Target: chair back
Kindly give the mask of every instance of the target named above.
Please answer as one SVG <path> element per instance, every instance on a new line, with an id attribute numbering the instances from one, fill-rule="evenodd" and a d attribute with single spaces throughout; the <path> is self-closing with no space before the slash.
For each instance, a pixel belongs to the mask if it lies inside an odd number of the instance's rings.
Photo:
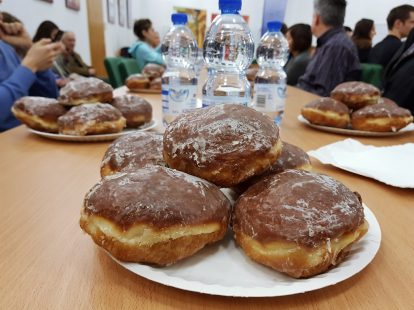
<path id="1" fill-rule="evenodd" d="M 112 87 L 115 88 L 119 87 L 123 85 L 123 80 L 121 77 L 119 70 L 119 64 L 121 63 L 122 59 L 121 57 L 109 57 L 105 58 L 104 63 L 109 79 L 109 81 Z"/>
<path id="2" fill-rule="evenodd" d="M 379 88 L 381 88 L 382 84 L 382 80 L 383 68 L 382 66 L 378 64 L 374 64 L 362 63 L 361 66 L 362 71 L 362 75 L 361 79 L 362 81 L 373 85 Z"/>
<path id="3" fill-rule="evenodd" d="M 119 64 L 119 70 L 121 79 L 123 83 L 130 75 L 140 73 L 139 67 L 136 60 L 131 58 L 123 58 Z"/>

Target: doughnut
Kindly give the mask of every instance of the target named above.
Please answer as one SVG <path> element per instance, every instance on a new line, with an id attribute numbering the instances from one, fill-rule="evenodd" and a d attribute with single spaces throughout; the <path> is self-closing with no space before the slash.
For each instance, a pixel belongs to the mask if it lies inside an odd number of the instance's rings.
<path id="1" fill-rule="evenodd" d="M 331 93 L 331 97 L 346 104 L 350 109 L 356 110 L 364 107 L 368 105 L 376 104 L 380 97 L 380 90 L 376 87 L 370 84 L 362 82 L 345 82 L 337 85 Z"/>
<path id="2" fill-rule="evenodd" d="M 126 124 L 125 118 L 122 116 L 121 112 L 109 104 L 99 103 L 90 103 L 73 107 L 69 112 L 59 118 L 58 121 L 59 133 L 67 135 L 85 136 L 86 135 L 116 133 L 122 131 Z"/>
<path id="3" fill-rule="evenodd" d="M 162 266 L 170 265 L 195 253 L 208 244 L 213 243 L 223 238 L 227 230 L 230 214 L 230 202 L 218 188 L 212 184 L 200 179 L 175 170 L 159 166 L 148 166 L 133 172 L 115 174 L 104 178 L 89 191 L 86 195 L 81 213 L 80 224 L 81 228 L 92 237 L 93 241 L 119 260 L 133 262 L 154 264 Z"/>
<path id="4" fill-rule="evenodd" d="M 112 105 L 120 111 L 126 120 L 127 127 L 131 128 L 135 128 L 140 126 L 151 121 L 152 117 L 152 107 L 149 102 L 142 98 L 134 95 L 122 95 L 114 98 Z"/>
<path id="5" fill-rule="evenodd" d="M 136 131 L 118 138 L 109 146 L 103 158 L 101 166 L 101 175 L 102 177 L 123 171 L 132 170 L 136 170 L 147 165 L 158 165 L 165 166 L 162 153 L 163 147 L 163 139 L 162 135 L 149 132 L 142 132 Z"/>
<path id="6" fill-rule="evenodd" d="M 312 168 L 310 159 L 308 155 L 305 151 L 298 147 L 283 141 L 282 146 L 282 150 L 280 155 L 275 163 L 266 171 L 262 175 L 255 176 L 238 185 L 234 190 L 239 193 L 246 191 L 249 187 L 263 179 L 263 178 L 273 174 L 280 173 L 285 170 L 290 169 L 297 169 L 310 171 Z"/>
<path id="7" fill-rule="evenodd" d="M 130 76 L 126 79 L 125 84 L 129 90 L 134 91 L 134 90 L 145 89 L 149 88 L 150 83 L 149 79 L 145 76 L 141 74 L 135 74 Z"/>
<path id="8" fill-rule="evenodd" d="M 165 70 L 166 69 L 162 66 L 157 64 L 153 64 L 151 63 L 149 64 L 148 64 L 143 68 L 141 73 L 145 76 L 151 81 L 157 78 L 161 78 Z"/>
<path id="9" fill-rule="evenodd" d="M 29 127 L 36 130 L 53 133 L 58 133 L 58 126 L 57 121 L 60 116 L 64 115 L 67 111 L 57 100 L 48 98 L 38 97 L 31 97 L 27 96 L 21 98 L 14 103 L 11 110 L 14 116 Z"/>
<path id="10" fill-rule="evenodd" d="M 395 105 L 389 101 L 384 101 L 383 103 L 379 103 L 375 105 L 365 107 L 352 113 L 351 120 L 353 129 L 374 132 L 395 132 L 405 127 L 413 121 L 413 117 L 410 111 Z"/>
<path id="11" fill-rule="evenodd" d="M 260 69 L 257 67 L 251 67 L 253 68 L 248 68 L 246 71 L 246 78 L 247 78 L 249 82 L 254 82 L 258 71 Z"/>
<path id="12" fill-rule="evenodd" d="M 276 161 L 281 151 L 282 146 L 278 128 L 269 117 L 253 109 L 236 104 L 224 104 L 201 109 L 197 109 L 181 115 L 174 120 L 166 129 L 164 135 L 164 159 L 168 166 L 202 178 L 222 187 L 232 187 L 255 175 L 263 173 Z"/>
<path id="13" fill-rule="evenodd" d="M 348 128 L 350 121 L 349 110 L 346 105 L 334 99 L 330 98 L 319 98 L 307 104 L 301 109 L 301 113 L 303 117 L 311 123 L 317 125 L 340 128 Z"/>
<path id="14" fill-rule="evenodd" d="M 339 264 L 346 256 L 352 244 L 359 240 L 368 231 L 368 223 L 364 218 L 364 214 L 359 195 L 354 193 L 342 184 L 329 176 L 311 173 L 303 170 L 287 170 L 281 173 L 272 175 L 251 187 L 239 197 L 234 207 L 233 229 L 236 242 L 252 260 L 295 278 L 306 278 L 324 272 L 330 268 Z"/>
<path id="15" fill-rule="evenodd" d="M 390 99 L 385 97 L 381 97 L 378 102 L 379 103 L 380 103 L 394 107 L 399 107 L 397 103 L 394 101 Z"/>
<path id="16" fill-rule="evenodd" d="M 99 79 L 90 77 L 88 78 L 83 78 L 71 80 L 60 90 L 60 95 L 59 100 L 62 104 L 66 105 L 73 106 L 79 105 L 85 103 L 111 103 L 113 96 L 113 89 L 110 85 Z"/>
<path id="17" fill-rule="evenodd" d="M 150 84 L 149 88 L 152 89 L 157 90 L 161 90 L 162 88 L 162 82 L 161 78 L 157 78 L 153 79 L 150 83 Z"/>

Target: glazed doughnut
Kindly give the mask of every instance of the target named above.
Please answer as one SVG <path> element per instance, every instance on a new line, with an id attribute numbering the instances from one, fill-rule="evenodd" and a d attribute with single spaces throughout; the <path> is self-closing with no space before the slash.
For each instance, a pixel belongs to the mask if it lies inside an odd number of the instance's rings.
<path id="1" fill-rule="evenodd" d="M 165 70 L 165 69 L 163 66 L 156 64 L 149 63 L 151 64 L 146 64 L 142 70 L 142 74 L 148 78 L 151 81 L 157 78 L 161 78 Z"/>
<path id="2" fill-rule="evenodd" d="M 282 146 L 282 151 L 276 162 L 266 171 L 262 175 L 255 176 L 238 185 L 234 190 L 239 193 L 246 191 L 249 187 L 258 182 L 262 180 L 263 178 L 273 174 L 281 173 L 283 171 L 289 169 L 297 169 L 310 171 L 312 168 L 310 159 L 308 155 L 305 151 L 298 147 L 283 141 Z"/>
<path id="3" fill-rule="evenodd" d="M 157 78 L 153 79 L 150 83 L 150 84 L 149 88 L 152 89 L 157 90 L 161 90 L 162 88 L 162 82 L 161 78 Z"/>
<path id="4" fill-rule="evenodd" d="M 148 166 L 135 172 L 127 173 L 120 173 L 104 178 L 87 193 L 81 213 L 80 224 L 81 228 L 90 235 L 96 244 L 104 248 L 119 260 L 154 264 L 163 266 L 172 264 L 195 253 L 208 244 L 215 242 L 223 238 L 227 230 L 230 213 L 230 203 L 221 191 L 214 185 L 205 181 L 178 171 L 159 166 Z"/>
<path id="5" fill-rule="evenodd" d="M 116 133 L 122 131 L 126 124 L 125 118 L 122 116 L 121 112 L 109 104 L 99 103 L 93 103 L 89 104 L 85 104 L 73 107 L 69 112 L 59 118 L 58 121 L 59 133 L 69 135 L 83 136 L 87 135 Z"/>
<path id="6" fill-rule="evenodd" d="M 346 104 L 350 109 L 356 110 L 364 107 L 368 105 L 376 104 L 380 97 L 380 90 L 376 87 L 370 84 L 362 82 L 346 82 L 336 86 L 334 90 L 331 93 L 331 97 Z"/>
<path id="7" fill-rule="evenodd" d="M 152 117 L 152 107 L 149 102 L 142 98 L 134 95 L 122 95 L 114 98 L 112 105 L 120 111 L 126 120 L 127 127 L 131 128 L 135 128 L 140 126 L 151 121 Z"/>
<path id="8" fill-rule="evenodd" d="M 64 115 L 67 111 L 57 100 L 48 98 L 38 97 L 22 97 L 13 104 L 11 110 L 14 116 L 29 127 L 36 130 L 54 133 L 58 133 L 58 126 L 57 121 L 60 116 Z"/>
<path id="9" fill-rule="evenodd" d="M 135 74 L 130 76 L 126 79 L 125 84 L 129 90 L 134 91 L 134 90 L 145 89 L 149 88 L 150 83 L 149 79 L 145 76 L 141 74 Z"/>
<path id="10" fill-rule="evenodd" d="M 149 132 L 141 132 L 137 131 L 118 138 L 108 148 L 103 158 L 101 166 L 101 175 L 102 177 L 123 171 L 132 170 L 136 170 L 147 165 L 158 165 L 165 166 L 162 153 L 163 147 L 163 139 L 162 135 Z"/>
<path id="11" fill-rule="evenodd" d="M 351 117 L 352 127 L 357 130 L 376 132 L 395 132 L 406 126 L 414 120 L 409 110 L 394 105 L 388 101 L 363 108 L 354 112 Z"/>
<path id="12" fill-rule="evenodd" d="M 301 109 L 301 113 L 304 118 L 313 124 L 332 127 L 341 128 L 348 128 L 350 121 L 349 110 L 346 105 L 334 99 L 330 98 L 319 98 L 307 104 Z"/>
<path id="13" fill-rule="evenodd" d="M 164 159 L 168 166 L 202 178 L 222 187 L 232 187 L 255 175 L 263 173 L 276 161 L 281 151 L 281 142 L 278 128 L 270 118 L 253 109 L 236 104 L 215 105 L 204 109 L 197 109 L 177 117 L 166 129 L 164 136 Z"/>
<path id="14" fill-rule="evenodd" d="M 251 187 L 241 195 L 235 205 L 233 228 L 237 244 L 241 246 L 245 253 L 253 260 L 296 278 L 309 277 L 323 272 L 331 267 L 339 264 L 347 254 L 352 244 L 359 240 L 368 231 L 368 224 L 364 218 L 364 214 L 359 195 L 351 191 L 341 183 L 326 175 L 316 174 L 301 170 L 287 170 L 279 174 L 272 175 Z"/>
<path id="15" fill-rule="evenodd" d="M 88 78 L 81 78 L 69 81 L 60 91 L 60 95 L 59 99 L 61 102 L 63 104 L 71 106 L 79 105 L 85 103 L 93 103 L 97 102 L 104 103 L 111 103 L 113 96 L 113 89 L 110 85 L 99 79 L 90 77 Z"/>
<path id="16" fill-rule="evenodd" d="M 394 107 L 399 107 L 397 103 L 394 101 L 390 99 L 385 97 L 381 97 L 378 102 L 379 103 L 380 103 Z"/>

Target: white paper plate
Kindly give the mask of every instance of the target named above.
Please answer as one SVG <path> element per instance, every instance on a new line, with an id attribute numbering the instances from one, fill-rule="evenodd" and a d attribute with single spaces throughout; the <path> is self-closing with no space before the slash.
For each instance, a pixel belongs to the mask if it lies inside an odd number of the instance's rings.
<path id="1" fill-rule="evenodd" d="M 365 217 L 369 224 L 369 230 L 362 240 L 355 244 L 346 258 L 340 265 L 323 274 L 307 279 L 294 279 L 251 261 L 235 244 L 230 233 L 219 243 L 205 248 L 193 256 L 169 267 L 154 267 L 142 264 L 121 262 L 115 259 L 114 260 L 127 269 L 147 279 L 166 285 L 185 290 L 215 295 L 245 297 L 268 297 L 290 295 L 314 290 L 329 286 L 345 280 L 359 272 L 373 260 L 380 246 L 381 240 L 381 231 L 378 223 L 373 213 L 364 205 Z"/>
<path id="2" fill-rule="evenodd" d="M 157 120 L 152 120 L 152 121 L 137 128 L 131 128 L 125 129 L 121 132 L 117 133 L 106 134 L 94 135 L 80 136 L 68 135 L 52 133 L 43 132 L 28 128 L 30 132 L 43 137 L 56 140 L 76 142 L 91 142 L 108 141 L 113 140 L 123 135 L 136 131 L 146 131 L 151 129 L 157 126 Z"/>
<path id="3" fill-rule="evenodd" d="M 299 121 L 313 128 L 323 131 L 329 132 L 346 135 L 357 136 L 383 137 L 400 135 L 414 130 L 414 123 L 412 123 L 403 128 L 398 131 L 394 132 L 374 132 L 357 130 L 351 129 L 347 129 L 331 127 L 312 124 L 301 115 L 299 115 L 298 118 Z"/>

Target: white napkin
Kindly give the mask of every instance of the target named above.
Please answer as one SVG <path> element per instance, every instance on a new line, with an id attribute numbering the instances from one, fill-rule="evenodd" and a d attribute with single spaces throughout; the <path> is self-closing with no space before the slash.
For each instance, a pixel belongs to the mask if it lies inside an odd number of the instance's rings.
<path id="1" fill-rule="evenodd" d="M 345 139 L 345 140 L 330 144 L 313 151 L 309 151 L 308 154 L 316 158 L 324 164 L 330 164 L 337 167 L 354 173 L 373 178 L 389 185 L 405 188 L 414 188 L 414 143 L 409 143 L 401 145 L 382 147 L 377 147 L 369 145 L 365 145 L 353 139 Z"/>

